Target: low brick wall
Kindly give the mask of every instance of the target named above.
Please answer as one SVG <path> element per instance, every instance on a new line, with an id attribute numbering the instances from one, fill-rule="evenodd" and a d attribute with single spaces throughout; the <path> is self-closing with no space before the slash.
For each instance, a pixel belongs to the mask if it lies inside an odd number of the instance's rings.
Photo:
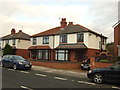
<path id="1" fill-rule="evenodd" d="M 110 63 L 104 62 L 105 63 L 101 62 L 95 62 L 95 57 L 91 57 L 90 59 L 91 69 L 92 69 L 98 68 L 107 67 L 113 64 L 114 63 Z"/>
<path id="2" fill-rule="evenodd" d="M 80 69 L 80 64 L 82 63 L 78 62 L 57 62 L 53 61 L 55 62 L 49 61 L 35 61 L 31 60 L 29 61 L 33 64 L 31 65 L 42 66 L 51 68 L 62 69 Z"/>

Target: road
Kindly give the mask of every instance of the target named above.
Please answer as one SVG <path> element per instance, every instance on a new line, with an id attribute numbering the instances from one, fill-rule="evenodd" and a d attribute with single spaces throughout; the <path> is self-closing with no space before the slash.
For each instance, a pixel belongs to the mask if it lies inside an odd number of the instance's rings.
<path id="1" fill-rule="evenodd" d="M 32 90 L 42 88 L 109 88 L 109 90 L 120 89 L 118 86 L 119 85 L 103 84 L 97 84 L 90 81 L 89 79 L 85 78 L 75 77 L 63 75 L 54 73 L 50 73 L 41 71 L 31 70 L 25 71 L 19 70 L 15 70 L 7 68 L 2 68 L 2 88 L 20 88 Z"/>

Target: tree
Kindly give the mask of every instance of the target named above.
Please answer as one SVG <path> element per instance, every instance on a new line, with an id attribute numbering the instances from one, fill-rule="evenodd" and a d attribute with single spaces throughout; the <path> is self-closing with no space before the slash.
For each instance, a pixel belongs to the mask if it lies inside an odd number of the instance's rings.
<path id="1" fill-rule="evenodd" d="M 6 44 L 4 50 L 3 51 L 3 55 L 12 55 L 13 54 L 12 49 L 12 47 L 8 44 Z"/>
<path id="2" fill-rule="evenodd" d="M 110 42 L 112 43 L 107 43 L 106 46 L 106 51 L 112 54 L 113 56 L 114 54 L 114 42 Z"/>

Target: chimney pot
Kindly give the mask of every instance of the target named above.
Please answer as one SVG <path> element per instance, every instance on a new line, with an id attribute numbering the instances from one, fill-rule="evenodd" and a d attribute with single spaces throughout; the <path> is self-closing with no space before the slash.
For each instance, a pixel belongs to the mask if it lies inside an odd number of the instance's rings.
<path id="1" fill-rule="evenodd" d="M 22 32 L 22 30 L 19 30 L 19 32 Z"/>
<path id="2" fill-rule="evenodd" d="M 13 29 L 12 27 L 11 34 L 15 34 L 16 31 L 14 27 Z"/>
<path id="3" fill-rule="evenodd" d="M 73 25 L 73 22 L 69 22 L 68 26 L 69 25 Z"/>
<path id="4" fill-rule="evenodd" d="M 60 22 L 61 24 L 61 28 L 63 28 L 67 26 L 66 18 L 62 18 L 62 21 Z"/>

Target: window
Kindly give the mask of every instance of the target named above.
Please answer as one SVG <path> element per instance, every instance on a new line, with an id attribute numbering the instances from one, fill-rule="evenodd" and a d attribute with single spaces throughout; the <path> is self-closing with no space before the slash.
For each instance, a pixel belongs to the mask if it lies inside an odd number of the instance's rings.
<path id="1" fill-rule="evenodd" d="M 105 45 L 105 40 L 106 39 L 102 38 L 102 45 Z"/>
<path id="2" fill-rule="evenodd" d="M 14 38 L 13 40 L 13 45 L 15 45 L 16 44 L 16 40 Z"/>
<path id="3" fill-rule="evenodd" d="M 84 40 L 84 34 L 82 33 L 78 34 L 77 35 L 77 42 L 83 42 Z"/>
<path id="4" fill-rule="evenodd" d="M 56 60 L 67 61 L 68 59 L 68 50 L 57 50 L 55 53 L 55 58 Z"/>
<path id="5" fill-rule="evenodd" d="M 5 44 L 9 44 L 9 40 L 5 40 Z"/>
<path id="6" fill-rule="evenodd" d="M 49 37 L 47 36 L 48 37 L 43 37 L 43 44 L 49 44 Z"/>
<path id="7" fill-rule="evenodd" d="M 33 39 L 33 45 L 36 45 L 37 41 L 36 37 L 34 38 Z"/>
<path id="8" fill-rule="evenodd" d="M 60 35 L 60 43 L 67 43 L 67 35 Z"/>
<path id="9" fill-rule="evenodd" d="M 39 50 L 38 53 L 38 59 L 43 60 L 49 60 L 50 58 L 49 50 Z"/>
<path id="10" fill-rule="evenodd" d="M 115 70 L 119 70 L 120 68 L 120 64 L 117 64 L 110 66 L 111 67 L 115 69 Z"/>

